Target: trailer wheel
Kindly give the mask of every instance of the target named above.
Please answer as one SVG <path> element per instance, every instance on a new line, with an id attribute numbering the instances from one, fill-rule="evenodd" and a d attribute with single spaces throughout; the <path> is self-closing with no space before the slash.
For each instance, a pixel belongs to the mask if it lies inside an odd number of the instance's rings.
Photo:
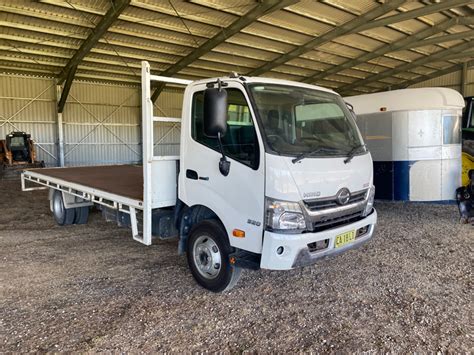
<path id="1" fill-rule="evenodd" d="M 75 208 L 66 209 L 64 203 L 61 191 L 55 190 L 53 194 L 53 212 L 54 218 L 58 225 L 69 225 L 73 223 L 75 219 Z"/>
<path id="2" fill-rule="evenodd" d="M 89 206 L 86 206 L 82 207 L 76 207 L 75 209 L 75 213 L 74 224 L 87 224 L 89 212 Z"/>
<path id="3" fill-rule="evenodd" d="M 213 292 L 220 292 L 232 289 L 240 278 L 241 268 L 231 265 L 229 259 L 229 254 L 233 251 L 229 243 L 226 231 L 218 221 L 214 220 L 207 220 L 199 223 L 191 230 L 187 246 L 187 259 L 192 275 L 201 286 Z"/>

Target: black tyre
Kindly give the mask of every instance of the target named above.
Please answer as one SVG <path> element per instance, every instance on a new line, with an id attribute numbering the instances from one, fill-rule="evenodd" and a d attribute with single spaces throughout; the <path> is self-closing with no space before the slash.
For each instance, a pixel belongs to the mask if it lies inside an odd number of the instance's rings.
<path id="1" fill-rule="evenodd" d="M 83 207 L 79 207 L 75 208 L 75 213 L 74 224 L 86 224 L 88 220 L 89 210 L 89 206 L 85 206 Z"/>
<path id="2" fill-rule="evenodd" d="M 229 290 L 234 287 L 240 277 L 241 269 L 230 264 L 229 258 L 229 254 L 233 252 L 228 240 L 227 233 L 221 224 L 215 220 L 207 220 L 201 222 L 193 227 L 190 233 L 187 245 L 187 260 L 192 274 L 196 281 L 203 287 L 213 292 L 221 292 Z"/>
<path id="3" fill-rule="evenodd" d="M 53 212 L 54 218 L 58 225 L 69 225 L 74 223 L 75 217 L 75 208 L 66 209 L 64 203 L 61 191 L 55 190 L 53 196 Z"/>

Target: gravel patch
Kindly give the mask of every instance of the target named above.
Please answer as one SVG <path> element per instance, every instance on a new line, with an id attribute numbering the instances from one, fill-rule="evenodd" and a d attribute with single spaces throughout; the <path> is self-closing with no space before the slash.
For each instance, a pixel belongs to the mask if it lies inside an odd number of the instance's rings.
<path id="1" fill-rule="evenodd" d="M 19 182 L 0 181 L 3 208 L 0 219 L 0 352 L 113 351 L 226 351 L 230 352 L 257 351 L 379 351 L 404 352 L 433 351 L 470 352 L 474 350 L 472 311 L 472 275 L 474 226 L 459 224 L 456 206 L 394 203 L 377 203 L 379 222 L 374 238 L 362 247 L 333 258 L 321 260 L 313 266 L 282 272 L 263 270 L 257 272 L 245 270 L 237 286 L 227 294 L 212 294 L 197 286 L 188 270 L 185 258 L 177 256 L 177 241 L 160 241 L 148 248 L 133 241 L 128 230 L 102 220 L 99 212 L 91 213 L 88 225 L 60 227 L 53 222 L 45 191 L 20 192 Z"/>

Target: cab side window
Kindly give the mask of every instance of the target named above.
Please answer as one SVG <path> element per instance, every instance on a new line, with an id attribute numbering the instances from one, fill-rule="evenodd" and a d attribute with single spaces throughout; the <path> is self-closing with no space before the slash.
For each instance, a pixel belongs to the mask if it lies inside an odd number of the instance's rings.
<path id="1" fill-rule="evenodd" d="M 223 148 L 226 155 L 256 170 L 259 165 L 259 147 L 255 128 L 250 113 L 249 107 L 243 94 L 240 90 L 230 88 L 226 90 L 228 95 L 227 120 L 227 131 L 225 135 L 222 139 Z M 192 138 L 196 141 L 216 151 L 220 152 L 217 139 L 206 137 L 203 130 L 203 111 L 204 91 L 194 93 L 193 97 L 191 130 Z"/>

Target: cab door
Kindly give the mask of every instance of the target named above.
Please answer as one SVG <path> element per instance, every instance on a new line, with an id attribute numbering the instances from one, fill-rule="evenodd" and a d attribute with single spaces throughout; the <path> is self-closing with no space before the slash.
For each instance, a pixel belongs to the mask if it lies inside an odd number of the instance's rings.
<path id="1" fill-rule="evenodd" d="M 249 101 L 242 84 L 235 82 L 229 82 L 226 88 L 228 97 L 227 131 L 222 140 L 224 151 L 227 159 L 230 163 L 230 170 L 227 176 L 222 175 L 219 169 L 219 162 L 222 156 L 219 148 L 217 139 L 205 137 L 203 130 L 203 108 L 205 84 L 196 86 L 186 92 L 185 97 L 189 98 L 189 104 L 184 109 L 183 116 L 186 123 L 182 125 L 181 145 L 183 150 L 180 165 L 180 185 L 179 198 L 189 206 L 202 205 L 212 210 L 222 221 L 227 232 L 232 246 L 255 252 L 261 252 L 264 221 L 264 161 L 263 146 Z M 245 237 L 234 237 L 233 232 L 236 228 L 245 232 Z"/>

